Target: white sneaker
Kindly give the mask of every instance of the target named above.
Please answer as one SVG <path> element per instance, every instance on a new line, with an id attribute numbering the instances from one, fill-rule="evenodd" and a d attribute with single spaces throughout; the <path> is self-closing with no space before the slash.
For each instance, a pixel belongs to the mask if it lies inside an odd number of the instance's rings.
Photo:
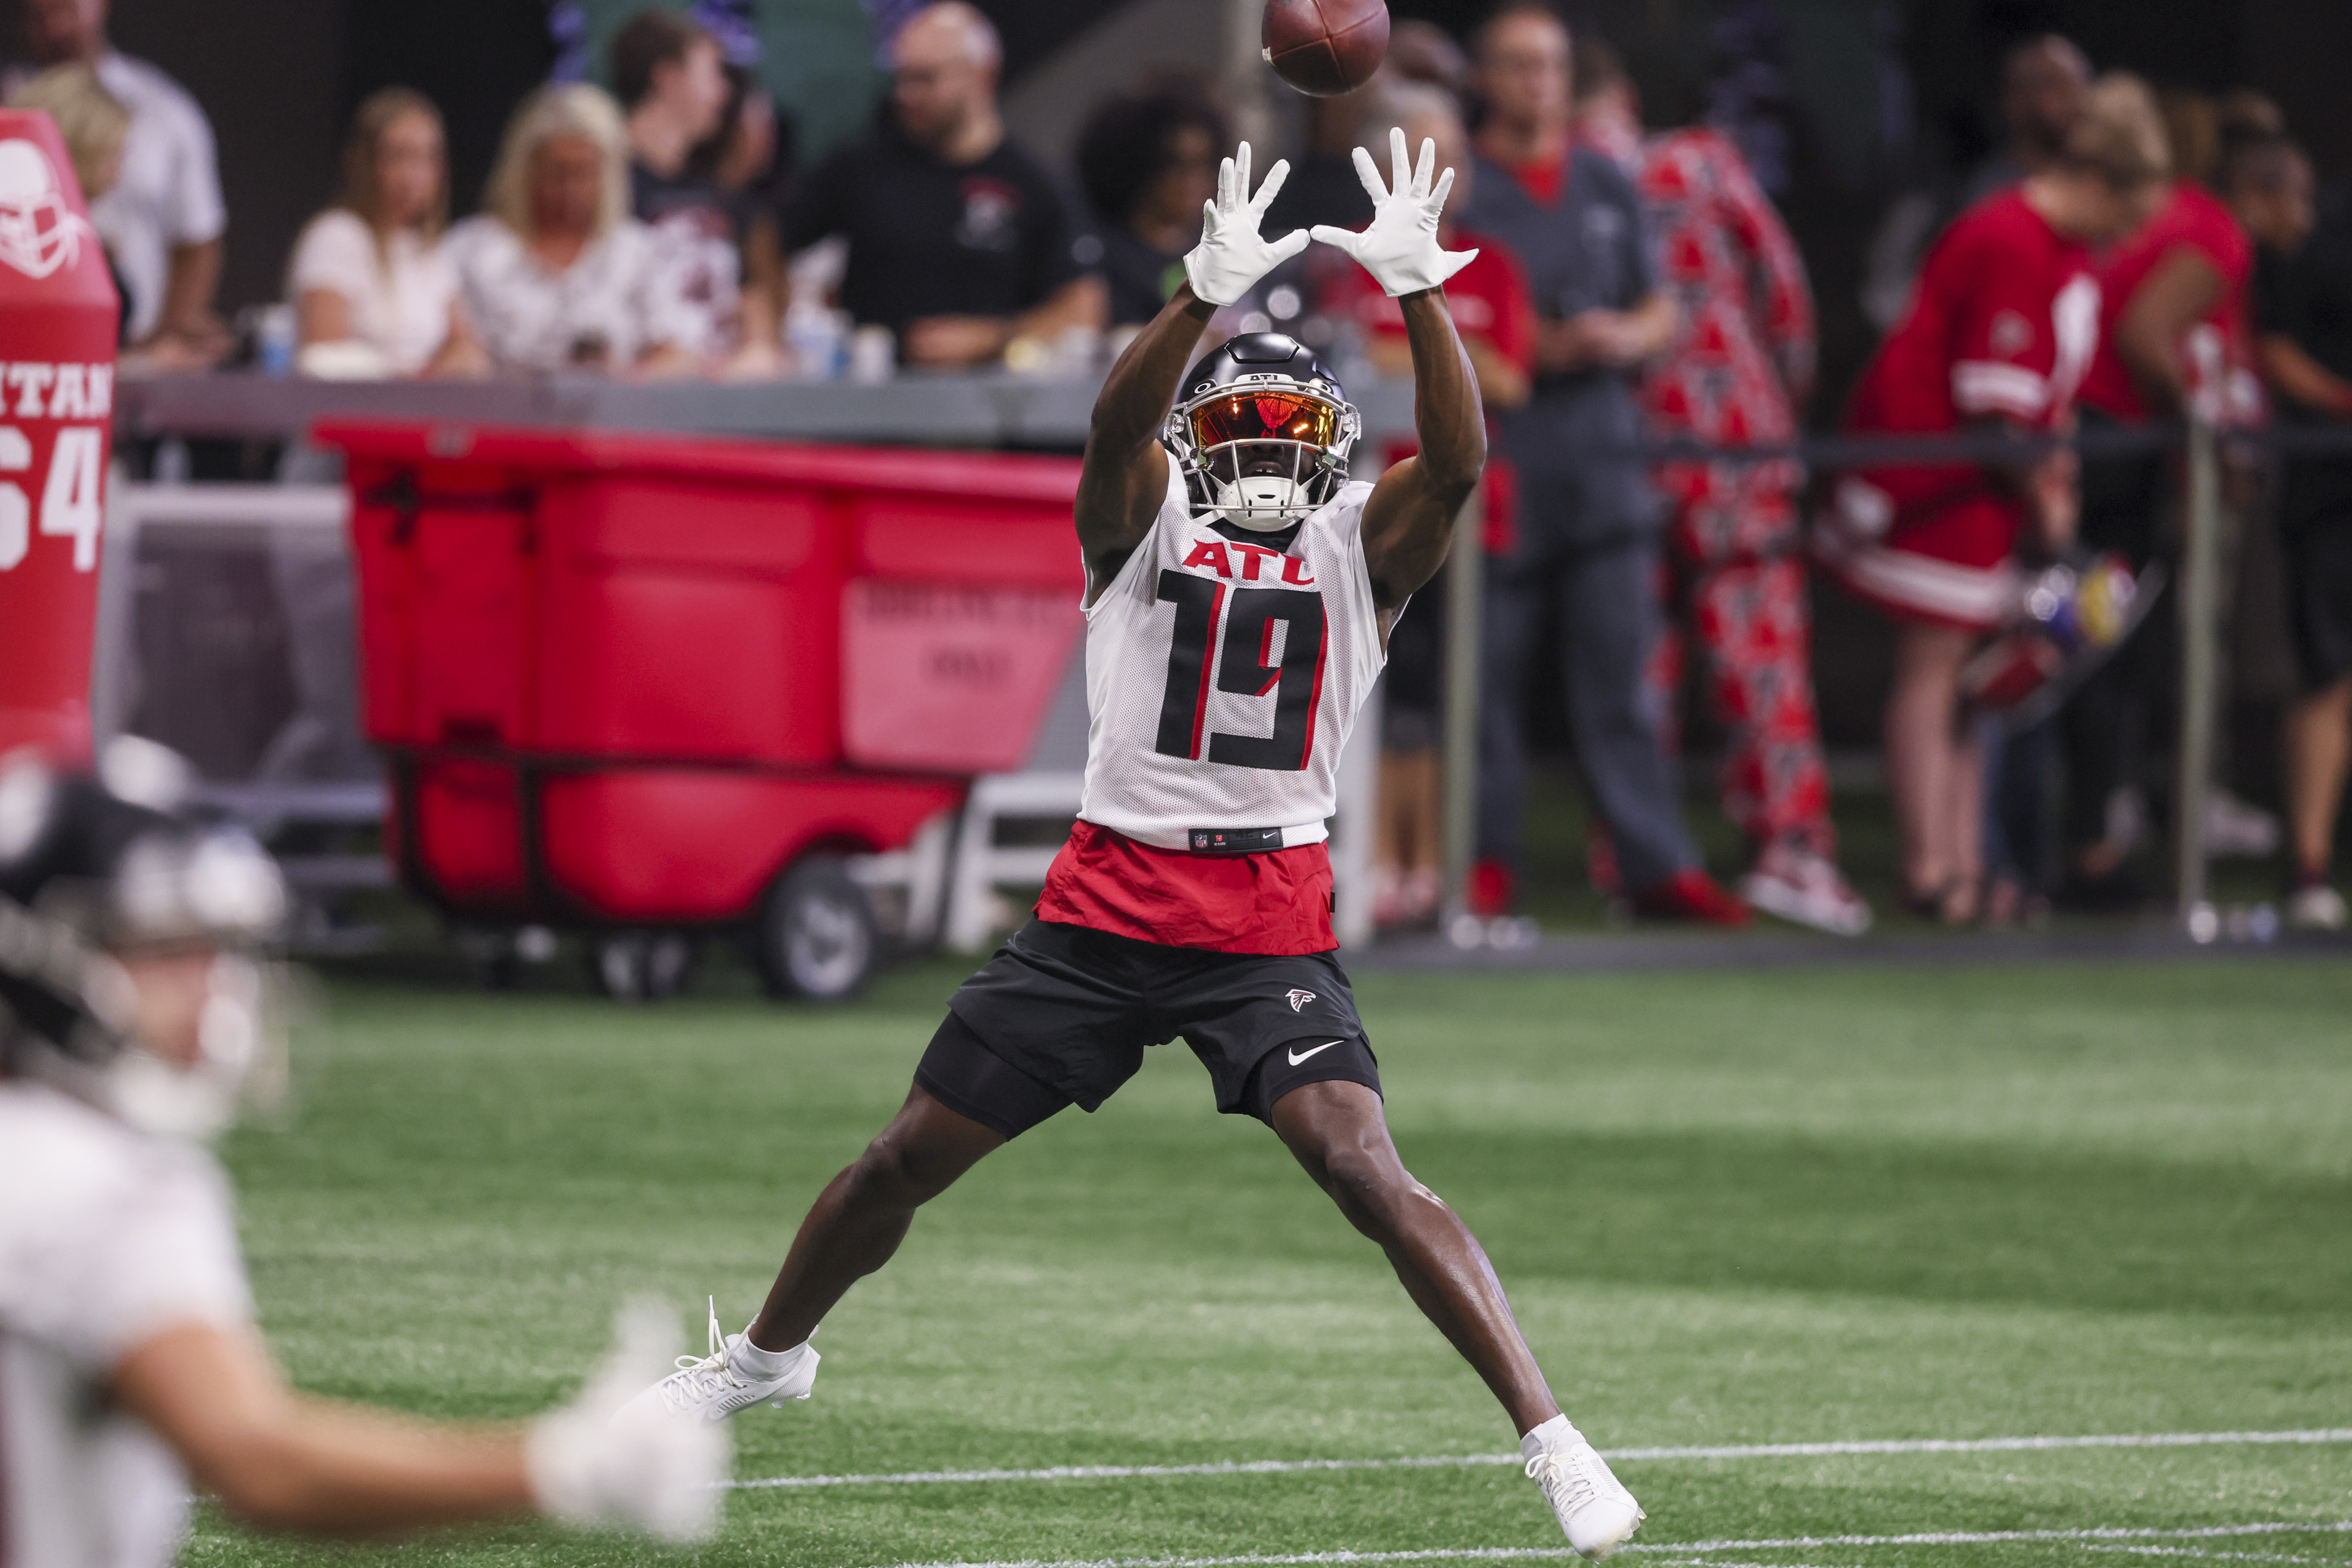
<path id="1" fill-rule="evenodd" d="M 1784 844 L 1773 844 L 1765 848 L 1753 868 L 1741 879 L 1737 891 L 1745 902 L 1782 919 L 1838 935 L 1853 936 L 1867 931 L 1873 921 L 1870 907 L 1851 889 L 1835 865 L 1821 856 Z"/>
<path id="2" fill-rule="evenodd" d="M 2281 839 L 2281 821 L 2275 815 L 2248 804 L 2227 790 L 2216 788 L 2208 796 L 2205 823 L 2205 838 L 2207 852 L 2215 858 L 2267 858 L 2276 852 Z"/>
<path id="3" fill-rule="evenodd" d="M 676 1372 L 643 1391 L 629 1403 L 630 1411 L 651 1403 L 670 1415 L 693 1415 L 707 1422 L 719 1422 L 741 1410 L 766 1401 L 781 1406 L 787 1401 L 809 1398 L 821 1358 L 808 1341 L 786 1352 L 783 1367 L 773 1375 L 761 1375 L 737 1364 L 735 1359 L 745 1342 L 746 1335 L 722 1335 L 712 1300 L 709 1327 L 710 1352 L 706 1357 L 677 1356 Z"/>
<path id="4" fill-rule="evenodd" d="M 2336 931 L 2344 929 L 2352 915 L 2344 898 L 2332 887 L 2325 883 L 2314 883 L 2297 889 L 2287 900 L 2285 913 L 2286 922 L 2291 929 L 2305 931 Z"/>
<path id="5" fill-rule="evenodd" d="M 1647 1516 L 1599 1454 L 1562 1415 L 1524 1436 L 1521 1447 L 1526 1472 L 1544 1492 L 1575 1552 L 1596 1563 L 1618 1550 Z"/>

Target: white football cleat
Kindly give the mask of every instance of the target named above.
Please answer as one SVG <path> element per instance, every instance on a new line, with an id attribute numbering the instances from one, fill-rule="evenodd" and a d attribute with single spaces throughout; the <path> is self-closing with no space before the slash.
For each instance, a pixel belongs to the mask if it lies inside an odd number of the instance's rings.
<path id="1" fill-rule="evenodd" d="M 1521 1447 L 1526 1472 L 1543 1490 L 1572 1547 L 1581 1557 L 1597 1562 L 1614 1552 L 1635 1531 L 1647 1516 L 1595 1448 L 1561 1415 L 1524 1436 Z"/>
<path id="2" fill-rule="evenodd" d="M 764 1401 L 781 1406 L 789 1400 L 808 1399 L 821 1358 L 808 1341 L 782 1354 L 784 1364 L 772 1375 L 762 1375 L 738 1364 L 736 1358 L 744 1347 L 745 1335 L 723 1335 L 712 1300 L 709 1324 L 710 1352 L 705 1357 L 677 1356 L 677 1371 L 640 1393 L 630 1402 L 629 1410 L 650 1405 L 671 1415 L 690 1415 L 712 1424 Z"/>

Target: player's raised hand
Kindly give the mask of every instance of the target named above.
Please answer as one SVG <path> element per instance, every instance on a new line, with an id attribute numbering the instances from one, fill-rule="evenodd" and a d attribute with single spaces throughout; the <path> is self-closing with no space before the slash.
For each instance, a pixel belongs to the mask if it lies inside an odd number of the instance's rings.
<path id="1" fill-rule="evenodd" d="M 1268 243 L 1261 237 L 1260 226 L 1265 212 L 1287 178 L 1287 160 L 1277 160 L 1253 198 L 1250 191 L 1251 147 L 1244 141 L 1221 163 L 1216 197 L 1204 205 L 1203 237 L 1183 261 L 1194 295 L 1219 307 L 1235 303 L 1274 267 L 1303 251 L 1309 240 L 1302 229 Z"/>
<path id="2" fill-rule="evenodd" d="M 633 1300 L 618 1314 L 614 1352 L 572 1403 L 541 1416 L 529 1426 L 525 1456 L 533 1492 L 547 1517 L 575 1526 L 632 1528 L 674 1542 L 707 1540 L 718 1528 L 721 1484 L 730 1474 L 732 1437 L 725 1425 L 667 1411 L 659 1403 L 633 1397 L 668 1369 L 676 1338 L 675 1320 L 657 1304 Z"/>
<path id="3" fill-rule="evenodd" d="M 1375 205 L 1372 223 L 1360 232 L 1317 225 L 1311 237 L 1344 250 L 1368 270 L 1391 298 L 1438 287 L 1477 256 L 1476 249 L 1449 253 L 1440 247 L 1437 237 L 1440 217 L 1455 174 L 1450 167 L 1433 182 L 1435 156 L 1434 139 L 1423 140 L 1417 166 L 1408 164 L 1406 141 L 1402 128 L 1391 128 L 1392 179 L 1384 184 L 1370 153 L 1360 146 L 1354 150 L 1354 163 L 1362 184 Z"/>

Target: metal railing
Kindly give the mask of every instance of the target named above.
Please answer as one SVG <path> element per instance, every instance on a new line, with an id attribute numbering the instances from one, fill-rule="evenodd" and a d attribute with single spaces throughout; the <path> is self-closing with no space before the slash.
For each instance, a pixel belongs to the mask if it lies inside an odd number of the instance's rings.
<path id="1" fill-rule="evenodd" d="M 297 439 L 320 418 L 351 416 L 721 434 L 782 438 L 979 447 L 1076 446 L 1083 441 L 1099 379 L 1044 379 L 992 372 L 970 375 L 906 375 L 887 384 L 644 384 L 572 376 L 473 384 L 311 382 L 247 374 L 132 378 L 121 384 L 116 420 L 121 435 Z M 1797 463 L 1811 474 L 1899 463 L 2021 464 L 2064 445 L 2088 459 L 2185 452 L 2185 510 L 2177 582 L 2182 658 L 2171 860 L 2179 918 L 2193 935 L 2214 929 L 2205 875 L 2204 802 L 2214 750 L 2224 442 L 2288 456 L 2352 453 L 2352 426 L 2218 430 L 2204 424 L 2173 423 L 2035 437 L 1985 431 L 1934 436 L 1809 436 L 1790 442 L 1722 448 L 1684 440 L 1649 440 L 1636 450 L 1648 462 Z M 341 531 L 346 509 L 339 491 L 308 486 L 118 486 L 110 515 L 93 716 L 101 732 L 121 727 L 131 574 L 142 536 L 164 529 L 185 538 L 217 531 Z M 1476 785 L 1483 552 L 1476 547 L 1478 499 L 1463 511 L 1451 559 L 1444 744 L 1446 885 L 1459 893 L 1473 857 Z M 1367 427 L 1362 454 L 1412 435 L 1412 385 L 1389 380 L 1353 389 Z M 1334 840 L 1342 866 L 1340 927 L 1353 940 L 1370 932 L 1369 875 L 1356 875 L 1370 832 L 1343 833 Z M 358 798 L 266 797 L 246 790 L 239 809 L 357 809 Z M 1365 752 L 1347 793 L 1360 802 L 1371 798 L 1370 747 Z"/>

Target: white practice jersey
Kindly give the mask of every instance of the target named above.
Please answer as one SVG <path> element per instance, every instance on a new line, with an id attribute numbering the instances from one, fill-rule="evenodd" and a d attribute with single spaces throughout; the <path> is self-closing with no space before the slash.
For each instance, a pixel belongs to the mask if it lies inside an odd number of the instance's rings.
<path id="1" fill-rule="evenodd" d="M 236 1329 L 252 1320 L 226 1179 L 208 1153 L 148 1138 L 60 1093 L 26 1081 L 0 1081 L 0 1563 L 42 1568 L 168 1568 L 185 1528 L 189 1481 L 174 1455 L 142 1424 L 109 1407 L 101 1391 L 120 1358 L 162 1331 L 195 1322 Z"/>
<path id="2" fill-rule="evenodd" d="M 1081 817 L 1148 845 L 1173 849 L 1226 847 L 1192 843 L 1192 834 L 1222 830 L 1281 829 L 1280 843 L 1254 841 L 1253 848 L 1320 842 L 1336 805 L 1338 766 L 1350 728 L 1386 660 L 1360 527 L 1371 484 L 1349 481 L 1303 522 L 1286 552 L 1231 539 L 1213 529 L 1214 514 L 1196 518 L 1180 469 L 1171 459 L 1168 492 L 1148 533 L 1087 612 L 1087 668 L 1090 727 Z"/>

